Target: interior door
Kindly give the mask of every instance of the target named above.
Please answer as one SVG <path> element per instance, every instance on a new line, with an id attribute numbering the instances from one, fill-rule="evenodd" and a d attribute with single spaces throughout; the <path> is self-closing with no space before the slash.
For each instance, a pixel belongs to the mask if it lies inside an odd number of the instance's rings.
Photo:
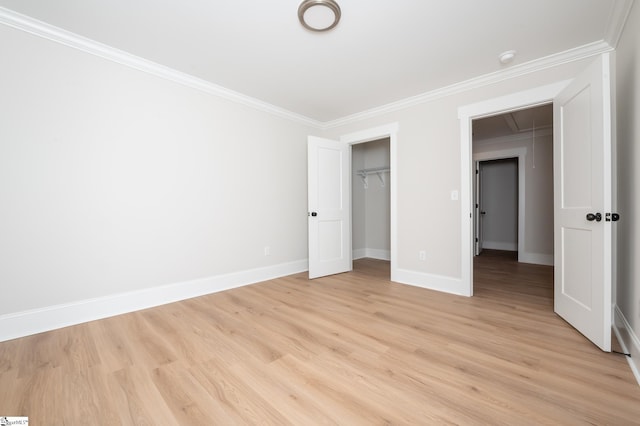
<path id="1" fill-rule="evenodd" d="M 309 252 L 309 279 L 345 272 L 352 270 L 351 235 L 351 217 L 350 192 L 351 184 L 350 173 L 351 167 L 350 146 L 341 142 L 310 136 L 308 140 L 308 230 Z"/>
<path id="2" fill-rule="evenodd" d="M 554 311 L 604 351 L 611 351 L 611 222 L 606 221 L 606 213 L 611 212 L 611 142 L 610 77 L 609 55 L 605 54 L 600 57 L 577 77 L 554 100 L 554 234 Z"/>

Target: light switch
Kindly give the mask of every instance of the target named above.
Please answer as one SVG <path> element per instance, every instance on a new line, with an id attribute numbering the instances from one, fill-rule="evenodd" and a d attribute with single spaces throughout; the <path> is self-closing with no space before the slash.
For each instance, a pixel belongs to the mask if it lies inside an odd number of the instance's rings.
<path id="1" fill-rule="evenodd" d="M 451 193 L 451 200 L 455 201 L 459 199 L 459 194 L 457 190 L 452 190 Z"/>

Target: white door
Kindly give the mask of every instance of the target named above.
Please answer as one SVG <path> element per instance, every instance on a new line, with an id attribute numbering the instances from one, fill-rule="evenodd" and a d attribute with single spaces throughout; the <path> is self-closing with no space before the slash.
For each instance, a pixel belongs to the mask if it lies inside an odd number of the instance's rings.
<path id="1" fill-rule="evenodd" d="M 554 311 L 604 351 L 611 351 L 611 222 L 607 221 L 606 214 L 611 212 L 611 136 L 609 58 L 608 53 L 600 57 L 577 77 L 554 99 L 554 266 Z"/>
<path id="2" fill-rule="evenodd" d="M 350 173 L 351 167 L 350 146 L 341 142 L 309 136 L 308 141 L 308 227 L 309 249 L 309 279 L 345 272 L 352 270 L 351 236 L 351 221 L 350 190 L 351 184 Z"/>

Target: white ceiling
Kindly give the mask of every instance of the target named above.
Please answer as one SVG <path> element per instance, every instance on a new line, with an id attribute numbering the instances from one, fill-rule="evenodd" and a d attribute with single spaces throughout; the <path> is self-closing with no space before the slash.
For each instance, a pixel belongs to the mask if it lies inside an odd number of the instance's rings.
<path id="1" fill-rule="evenodd" d="M 618 14 L 630 0 L 337 0 L 342 10 L 342 21 L 329 34 L 306 31 L 297 21 L 298 0 L 0 0 L 1 6 L 94 40 L 320 122 L 327 122 L 365 111 L 476 77 L 500 71 L 508 67 L 499 63 L 497 54 L 514 48 L 518 53 L 512 67 L 604 40 L 619 31 L 623 21 Z"/>

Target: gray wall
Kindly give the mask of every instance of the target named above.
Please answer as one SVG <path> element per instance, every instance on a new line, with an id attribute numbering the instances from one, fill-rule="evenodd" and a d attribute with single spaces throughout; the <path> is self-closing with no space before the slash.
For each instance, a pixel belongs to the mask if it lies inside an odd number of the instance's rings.
<path id="1" fill-rule="evenodd" d="M 175 284 L 177 294 L 184 284 L 232 273 L 295 263 L 305 265 L 307 256 L 307 191 L 306 138 L 315 129 L 163 79 L 0 24 L 0 118 L 0 292 L 2 296 L 2 315 Z M 271 255 L 264 256 L 267 245 Z"/>
<path id="2" fill-rule="evenodd" d="M 640 158 L 640 5 L 636 0 L 626 24 L 616 52 L 616 72 L 617 88 L 616 92 L 617 132 L 617 209 L 622 219 L 613 226 L 617 231 L 617 274 L 616 303 L 618 308 L 617 317 L 629 325 L 633 337 L 626 335 L 628 346 L 633 356 L 632 361 L 640 369 L 640 274 L 640 228 L 639 224 L 640 214 L 640 175 L 639 170 Z"/>
<path id="3" fill-rule="evenodd" d="M 366 248 L 366 191 L 361 177 L 357 175 L 357 171 L 365 168 L 366 144 L 357 144 L 352 146 L 352 246 L 354 258 L 364 257 L 364 252 Z"/>
<path id="4" fill-rule="evenodd" d="M 344 135 L 393 123 L 398 123 L 396 165 L 397 204 L 397 269 L 411 276 L 412 281 L 449 289 L 453 292 L 462 287 L 462 251 L 461 223 L 463 215 L 468 217 L 469 213 L 466 208 L 462 208 L 460 200 L 452 200 L 451 191 L 461 189 L 461 163 L 459 107 L 573 78 L 591 62 L 591 58 L 552 67 L 532 73 L 504 80 L 497 83 L 451 94 L 382 114 L 351 121 L 324 131 L 323 137 L 338 139 Z M 420 251 L 425 251 L 426 261 L 421 261 L 419 255 Z M 542 171 L 542 165 L 536 165 L 536 170 Z"/>

